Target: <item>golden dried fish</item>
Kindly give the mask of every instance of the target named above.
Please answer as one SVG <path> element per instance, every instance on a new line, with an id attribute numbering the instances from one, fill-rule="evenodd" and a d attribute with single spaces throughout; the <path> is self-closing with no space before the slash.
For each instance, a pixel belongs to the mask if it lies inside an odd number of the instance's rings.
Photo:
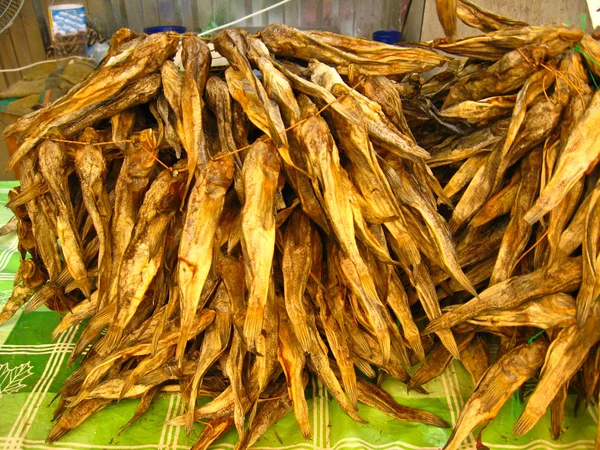
<path id="1" fill-rule="evenodd" d="M 189 435 L 193 423 L 195 406 L 199 391 L 202 386 L 204 377 L 209 369 L 225 350 L 229 342 L 231 331 L 231 317 L 229 309 L 229 297 L 224 284 L 221 284 L 209 306 L 215 313 L 215 320 L 210 324 L 205 333 L 198 358 L 198 363 L 192 379 L 190 391 L 186 427 L 186 431 Z"/>
<path id="2" fill-rule="evenodd" d="M 271 274 L 271 269 L 275 243 L 275 229 L 274 200 L 280 168 L 279 158 L 272 143 L 259 140 L 252 145 L 244 161 L 243 175 L 245 202 L 242 211 L 242 246 L 246 271 L 246 284 L 249 291 L 247 312 L 244 325 L 244 334 L 247 345 L 253 350 L 262 328 L 264 311 L 267 300 Z"/>
<path id="3" fill-rule="evenodd" d="M 152 184 L 145 196 L 133 234 L 125 252 L 119 269 L 117 310 L 105 337 L 109 349 L 114 349 L 121 338 L 125 328 L 134 315 L 161 263 L 164 249 L 162 243 L 167 225 L 179 207 L 183 196 L 183 188 L 187 173 L 181 171 L 186 160 L 183 160 L 175 166 L 175 171 L 163 170 Z"/>
<path id="4" fill-rule="evenodd" d="M 411 378 L 406 387 L 411 390 L 421 386 L 426 383 L 441 375 L 451 361 L 454 356 L 442 345 L 438 345 L 433 351 L 423 364 Z M 456 345 L 459 352 L 462 352 L 471 341 L 476 333 L 470 331 L 469 333 L 459 334 Z"/>
<path id="5" fill-rule="evenodd" d="M 571 48 L 582 39 L 583 31 L 573 26 L 569 27 L 561 24 L 552 24 L 541 26 L 517 26 L 498 30 L 482 35 L 459 39 L 453 42 L 448 42 L 445 38 L 434 41 L 432 48 L 449 53 L 479 59 L 494 61 L 501 59 L 507 52 L 533 44 L 544 44 L 548 49 L 548 57 L 553 57 L 562 53 Z"/>
<path id="6" fill-rule="evenodd" d="M 369 382 L 363 378 L 359 378 L 359 400 L 367 405 L 378 409 L 396 420 L 421 423 L 442 428 L 449 428 L 450 426 L 446 421 L 431 413 L 402 405 L 395 400 L 391 395 L 375 384 Z"/>
<path id="7" fill-rule="evenodd" d="M 444 187 L 444 193 L 450 198 L 454 197 L 476 176 L 478 172 L 482 171 L 486 163 L 489 156 L 485 154 L 475 154 L 467 159 L 456 172 Z"/>
<path id="8" fill-rule="evenodd" d="M 581 366 L 591 347 L 597 343 L 600 337 L 597 331 L 600 324 L 600 306 L 597 302 L 582 326 L 573 326 L 569 328 L 562 329 L 548 349 L 538 384 L 530 397 L 524 410 L 515 425 L 513 431 L 515 435 L 519 436 L 531 430 L 544 414 L 550 403 L 555 397 L 560 388 L 566 383 Z"/>
<path id="9" fill-rule="evenodd" d="M 490 278 L 490 285 L 506 280 L 510 277 L 518 260 L 528 243 L 533 227 L 522 218 L 534 202 L 539 189 L 539 183 L 542 166 L 542 149 L 537 148 L 524 157 L 520 166 L 521 180 L 515 202 L 511 211 L 511 218 L 502 240 L 493 272 Z"/>
<path id="10" fill-rule="evenodd" d="M 489 354 L 485 342 L 481 336 L 475 336 L 471 341 L 461 352 L 461 362 L 465 368 L 471 375 L 473 382 L 473 386 L 477 386 L 482 377 L 489 367 Z"/>
<path id="11" fill-rule="evenodd" d="M 521 185 L 521 170 L 515 172 L 506 186 L 491 197 L 480 209 L 474 216 L 469 225 L 473 227 L 480 227 L 502 215 L 509 213 L 512 209 Z"/>
<path id="12" fill-rule="evenodd" d="M 458 449 L 460 445 L 475 428 L 496 416 L 504 404 L 521 385 L 534 376 L 538 369 L 542 365 L 548 346 L 544 340 L 540 339 L 530 344 L 524 344 L 507 353 L 488 369 L 477 385 L 472 395 L 463 407 L 455 427 L 443 450 L 453 450 Z"/>
<path id="13" fill-rule="evenodd" d="M 527 26 L 528 24 L 517 20 L 493 13 L 467 0 L 457 0 L 457 16 L 462 22 L 471 27 L 476 28 L 484 32 L 488 32 L 513 27 Z"/>
<path id="14" fill-rule="evenodd" d="M 445 222 L 442 217 L 436 210 L 422 195 L 417 182 L 404 168 L 401 162 L 388 157 L 386 163 L 384 170 L 399 199 L 405 204 L 418 211 L 429 230 L 440 257 L 436 261 L 440 263 L 449 274 L 453 278 L 469 292 L 476 297 L 477 292 L 463 272 L 460 266 L 455 250 L 450 233 Z"/>
<path id="15" fill-rule="evenodd" d="M 92 141 L 89 145 L 83 146 L 75 152 L 75 168 L 81 184 L 83 202 L 93 223 L 98 238 L 99 248 L 98 260 L 99 274 L 97 283 L 98 295 L 101 299 L 110 285 L 110 274 L 112 266 L 110 222 L 112 210 L 105 186 L 106 174 L 106 162 L 100 149 Z"/>
<path id="16" fill-rule="evenodd" d="M 134 106 L 146 103 L 154 97 L 161 86 L 161 78 L 159 74 L 153 73 L 133 82 L 125 87 L 122 91 L 109 102 L 93 109 L 90 113 L 78 120 L 62 128 L 61 132 L 65 138 L 73 137 L 86 128 L 90 127 L 104 119 L 111 117 Z M 113 127 L 113 140 L 118 141 L 126 139 L 128 135 L 115 136 Z M 129 132 L 133 124 L 133 120 L 129 119 L 132 123 L 129 126 Z M 123 144 L 117 143 L 116 145 L 119 147 Z M 124 131 L 127 132 L 127 125 Z"/>
<path id="17" fill-rule="evenodd" d="M 16 163 L 44 137 L 50 128 L 76 122 L 82 119 L 92 110 L 107 99 L 117 94 L 131 82 L 150 74 L 159 68 L 164 61 L 175 54 L 179 38 L 179 34 L 166 32 L 154 34 L 147 37 L 138 45 L 122 60 L 107 64 L 94 72 L 69 95 L 60 99 L 42 110 L 27 127 L 26 130 L 21 130 L 18 122 L 12 127 L 6 127 L 4 136 L 8 137 L 17 132 L 21 134 L 27 133 L 28 137 L 23 142 L 11 158 L 8 165 L 8 169 L 12 169 Z"/>
<path id="18" fill-rule="evenodd" d="M 293 57 L 308 60 L 315 58 L 325 63 L 334 65 L 340 74 L 347 74 L 351 64 L 357 67 L 360 73 L 367 75 L 385 75 L 409 73 L 426 71 L 447 61 L 445 57 L 424 49 L 404 48 L 375 42 L 359 38 L 346 37 L 327 32 L 315 31 L 305 33 L 287 25 L 277 24 L 272 24 L 263 29 L 260 35 L 261 39 L 272 52 L 279 56 Z"/>
<path id="19" fill-rule="evenodd" d="M 403 134 L 388 120 L 379 104 L 369 99 L 347 85 L 335 69 L 317 61 L 313 60 L 308 64 L 311 72 L 311 81 L 329 91 L 337 98 L 347 95 L 355 101 L 360 110 L 356 110 L 357 119 L 365 123 L 373 142 L 383 147 L 390 152 L 400 157 L 417 160 L 428 157 L 429 153 L 420 147 L 411 139 Z"/>
<path id="20" fill-rule="evenodd" d="M 539 45 L 534 45 L 526 47 L 522 47 L 507 53 L 498 61 L 485 70 L 470 75 L 461 79 L 450 89 L 443 106 L 442 110 L 468 100 L 480 100 L 488 97 L 511 93 L 522 86 L 536 70 L 536 65 L 544 61 L 547 56 L 548 51 L 547 47 Z"/>
<path id="21" fill-rule="evenodd" d="M 61 245 L 66 264 L 78 286 L 88 299 L 91 293 L 91 286 L 83 259 L 83 251 L 80 237 L 76 230 L 75 218 L 70 196 L 67 177 L 69 169 L 67 155 L 61 144 L 47 139 L 39 148 L 39 169 L 48 183 L 57 213 L 56 218 L 56 232 Z M 58 138 L 60 134 L 51 134 Z"/>
<path id="22" fill-rule="evenodd" d="M 182 62 L 185 70 L 184 72 L 180 99 L 182 134 L 180 138 L 186 151 L 188 163 L 188 178 L 185 191 L 186 193 L 189 189 L 197 168 L 207 163 L 210 157 L 203 129 L 202 112 L 204 106 L 203 95 L 211 62 L 211 56 L 209 48 L 197 34 L 185 34 L 182 40 Z"/>
<path id="23" fill-rule="evenodd" d="M 454 39 L 456 34 L 457 24 L 457 0 L 436 0 L 436 5 L 438 17 L 446 36 L 451 43 Z"/>
<path id="24" fill-rule="evenodd" d="M 525 326 L 535 327 L 544 329 L 572 327 L 575 323 L 576 310 L 575 307 L 575 299 L 570 295 L 563 293 L 556 293 L 526 302 L 516 308 L 502 309 L 494 309 L 478 315 L 468 320 L 472 324 L 485 327 L 502 327 Z"/>
<path id="25" fill-rule="evenodd" d="M 112 132 L 111 136 L 113 141 L 118 141 L 117 146 L 122 152 L 126 152 L 127 147 L 125 142 L 120 142 L 128 139 L 133 130 L 135 122 L 136 115 L 133 109 L 128 109 L 114 115 L 110 118 Z"/>
<path id="26" fill-rule="evenodd" d="M 444 109 L 440 113 L 443 117 L 452 118 L 463 119 L 470 123 L 479 125 L 487 123 L 493 120 L 499 119 L 511 113 L 515 105 L 516 96 L 512 95 L 504 95 L 500 96 L 493 96 L 477 100 L 466 100 Z M 471 132 L 468 136 L 471 138 Z"/>
<path id="27" fill-rule="evenodd" d="M 427 334 L 449 328 L 487 311 L 500 308 L 506 309 L 517 306 L 526 301 L 534 298 L 559 292 L 568 292 L 577 288 L 581 282 L 582 266 L 580 258 L 569 258 L 561 262 L 561 270 L 557 273 L 545 267 L 525 275 L 513 277 L 489 287 L 478 295 L 479 296 L 434 320 L 425 328 L 424 333 Z"/>
<path id="28" fill-rule="evenodd" d="M 32 288 L 25 286 L 18 285 L 20 286 L 15 286 L 11 295 L 4 305 L 0 314 L 0 325 L 5 323 L 14 316 L 17 311 L 28 301 L 35 292 Z"/>
<path id="29" fill-rule="evenodd" d="M 218 223 L 224 204 L 225 194 L 233 179 L 233 159 L 231 157 L 209 162 L 202 167 L 190 194 L 188 201 L 188 209 L 183 226 L 178 255 L 178 285 L 180 290 L 181 334 L 177 349 L 177 358 L 182 363 L 184 353 L 188 338 L 188 332 L 197 309 L 200 296 L 212 264 L 213 250 L 213 244 Z"/>
<path id="30" fill-rule="evenodd" d="M 585 113 L 573 128 L 558 161 L 553 175 L 548 183 L 541 192 L 533 207 L 525 214 L 524 219 L 531 224 L 537 222 L 560 202 L 600 154 L 600 149 L 594 144 L 600 137 L 600 131 L 595 125 L 597 118 L 600 113 L 600 93 L 596 92 L 593 97 Z"/>
<path id="31" fill-rule="evenodd" d="M 293 319 L 290 325 L 303 350 L 307 353 L 311 346 L 311 332 L 309 328 L 307 315 L 304 306 L 304 296 L 310 273 L 312 261 L 311 229 L 309 217 L 297 209 L 288 220 L 284 236 L 283 249 L 283 256 L 281 264 L 283 273 L 285 307 L 288 315 Z"/>
<path id="32" fill-rule="evenodd" d="M 287 393 L 289 397 L 288 401 L 293 407 L 295 416 L 303 436 L 305 439 L 309 439 L 311 435 L 308 407 L 304 393 L 307 377 L 304 372 L 305 364 L 305 357 L 304 352 L 296 336 L 294 324 L 296 321 L 296 317 L 286 312 L 285 308 L 278 307 L 279 325 L 278 358 L 286 378 L 287 384 Z M 312 348 L 309 341 L 307 352 Z M 256 423 L 256 418 L 252 425 L 253 428 Z M 313 339 L 310 334 L 307 339 Z"/>
<path id="33" fill-rule="evenodd" d="M 257 413 L 249 428 L 235 446 L 233 450 L 244 450 L 254 445 L 259 438 L 274 424 L 292 410 L 293 400 L 285 391 L 285 387 L 283 385 L 280 389 L 275 389 L 270 399 L 265 399 Z M 303 384 L 306 385 L 308 378 L 306 375 L 303 379 Z"/>
<path id="34" fill-rule="evenodd" d="M 599 230 L 600 226 L 600 186 L 597 184 L 591 194 L 589 209 L 588 210 L 583 234 L 582 247 L 583 272 L 582 285 L 577 296 L 577 321 L 580 327 L 585 322 L 600 294 L 600 281 L 597 274 L 599 266 L 598 249 L 598 240 L 600 236 Z"/>
<path id="35" fill-rule="evenodd" d="M 78 426 L 94 413 L 103 409 L 111 403 L 112 399 L 92 398 L 84 401 L 70 409 L 66 413 L 62 414 L 57 423 L 52 427 L 46 440 L 46 442 L 51 443 L 59 439 L 74 428 Z"/>
<path id="36" fill-rule="evenodd" d="M 252 71 L 250 64 L 245 55 L 244 49 L 238 46 L 246 44 L 238 30 L 227 30 L 218 34 L 213 43 L 219 52 L 228 59 L 230 66 L 226 71 L 225 75 L 231 96 L 241 105 L 249 120 L 272 139 L 281 157 L 288 165 L 295 167 L 289 153 L 289 146 L 279 108 L 276 103 L 269 98 L 263 86 L 258 80 Z"/>
<path id="37" fill-rule="evenodd" d="M 415 141 L 414 137 L 406 121 L 403 111 L 401 98 L 399 96 L 399 86 L 395 82 L 384 76 L 369 76 L 366 80 L 358 89 L 362 91 L 364 95 L 374 102 L 378 103 L 387 117 L 395 126 L 398 130 L 408 137 Z"/>

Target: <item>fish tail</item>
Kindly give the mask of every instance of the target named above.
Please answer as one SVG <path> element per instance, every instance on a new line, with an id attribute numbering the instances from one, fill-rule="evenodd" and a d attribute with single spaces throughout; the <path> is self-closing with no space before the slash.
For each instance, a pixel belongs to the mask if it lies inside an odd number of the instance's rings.
<path id="1" fill-rule="evenodd" d="M 310 349 L 311 341 L 311 336 L 308 327 L 305 323 L 300 323 L 302 324 L 298 324 L 294 327 L 294 331 L 302 349 L 306 351 Z"/>
<path id="2" fill-rule="evenodd" d="M 526 408 L 523 412 L 521 416 L 516 423 L 513 429 L 514 436 L 519 436 L 523 435 L 527 433 L 536 425 L 540 418 L 540 416 L 531 410 Z"/>
<path id="3" fill-rule="evenodd" d="M 253 308 L 248 308 L 244 325 L 244 333 L 245 339 L 249 349 L 254 349 L 255 347 L 256 340 L 259 336 L 261 332 L 263 320 L 264 312 L 264 308 L 258 307 Z"/>
<path id="4" fill-rule="evenodd" d="M 577 303 L 577 323 L 580 328 L 582 328 L 589 316 L 591 309 L 590 302 L 586 300 Z"/>
<path id="5" fill-rule="evenodd" d="M 189 403 L 185 418 L 185 427 L 186 435 L 189 435 L 192 429 L 195 417 L 195 398 L 191 397 L 190 398 L 190 403 Z"/>
<path id="6" fill-rule="evenodd" d="M 191 327 L 190 321 L 184 313 L 181 322 L 180 335 L 176 351 L 176 358 L 178 362 L 179 367 L 182 368 L 183 364 L 183 359 L 189 335 L 189 331 Z"/>
<path id="7" fill-rule="evenodd" d="M 122 336 L 123 328 L 117 325 L 113 325 L 109 327 L 103 340 L 105 347 L 108 351 L 112 351 L 117 347 Z"/>
<path id="8" fill-rule="evenodd" d="M 89 279 L 87 277 L 76 279 L 76 283 L 79 288 L 82 292 L 87 300 L 90 300 L 91 296 L 91 287 Z"/>
<path id="9" fill-rule="evenodd" d="M 531 225 L 532 225 L 539 221 L 546 213 L 545 208 L 541 206 L 538 200 L 533 207 L 530 208 L 523 217 L 524 220 Z"/>
<path id="10" fill-rule="evenodd" d="M 358 395 L 358 389 L 356 379 L 356 375 L 353 368 L 352 366 L 349 371 L 344 371 L 343 369 L 341 374 L 343 386 L 347 396 L 353 408 L 357 409 Z"/>
<path id="11" fill-rule="evenodd" d="M 118 400 L 119 402 L 134 385 L 135 384 L 135 380 L 131 375 L 126 381 L 123 386 L 119 394 L 119 398 Z"/>
<path id="12" fill-rule="evenodd" d="M 437 332 L 437 334 L 441 341 L 444 346 L 448 351 L 455 359 L 460 360 L 460 353 L 455 339 L 450 329 Z"/>
<path id="13" fill-rule="evenodd" d="M 467 426 L 466 428 L 460 427 L 458 423 L 452 432 L 446 444 L 442 450 L 457 450 L 460 446 L 463 441 L 468 437 L 470 431 Z"/>

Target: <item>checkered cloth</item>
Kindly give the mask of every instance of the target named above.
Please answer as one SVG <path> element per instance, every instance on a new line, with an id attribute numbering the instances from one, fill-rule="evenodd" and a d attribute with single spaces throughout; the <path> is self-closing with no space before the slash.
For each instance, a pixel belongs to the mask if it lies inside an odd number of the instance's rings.
<path id="1" fill-rule="evenodd" d="M 51 402 L 67 377 L 75 369 L 67 367 L 68 356 L 82 330 L 82 325 L 67 330 L 53 342 L 50 335 L 60 320 L 58 313 L 43 308 L 26 315 L 20 312 L 0 329 L 0 449 L 60 449 L 71 450 L 94 449 L 187 449 L 193 444 L 203 425 L 197 423 L 188 437 L 182 427 L 166 426 L 165 421 L 184 412 L 181 395 L 159 395 L 145 415 L 120 435 L 119 430 L 133 416 L 138 400 L 130 399 L 113 404 L 93 416 L 53 445 L 46 444 L 45 440 L 52 425 L 51 420 L 54 408 Z M 312 379 L 307 392 L 313 436 L 310 441 L 303 440 L 292 413 L 285 417 L 272 427 L 256 444 L 257 449 L 304 450 L 317 449 L 348 450 L 352 449 L 389 450 L 439 449 L 446 441 L 451 431 L 418 424 L 396 421 L 366 405 L 359 405 L 359 412 L 370 424 L 357 424 L 345 415 L 319 382 Z M 598 411 L 589 407 L 574 417 L 575 395 L 570 395 L 563 427 L 567 430 L 558 441 L 551 441 L 549 433 L 549 414 L 526 437 L 514 438 L 511 429 L 524 406 L 514 395 L 493 422 L 482 432 L 482 444 L 493 450 L 578 450 L 593 449 Z M 403 404 L 427 410 L 454 424 L 461 408 L 472 390 L 472 379 L 459 362 L 452 362 L 442 376 L 424 386 L 430 394 L 407 393 L 404 385 L 388 377 L 381 386 Z M 10 296 L 13 278 L 19 263 L 16 234 L 0 237 L 0 308 Z M 210 448 L 221 450 L 232 450 L 237 439 L 236 431 L 232 430 Z M 0 182 L 0 202 L 6 203 L 9 189 L 14 182 Z M 478 429 L 463 444 L 463 449 L 484 449 L 476 444 Z M 11 217 L 10 210 L 0 209 L 0 224 L 6 223 Z M 526 385 L 526 391 L 534 387 Z"/>

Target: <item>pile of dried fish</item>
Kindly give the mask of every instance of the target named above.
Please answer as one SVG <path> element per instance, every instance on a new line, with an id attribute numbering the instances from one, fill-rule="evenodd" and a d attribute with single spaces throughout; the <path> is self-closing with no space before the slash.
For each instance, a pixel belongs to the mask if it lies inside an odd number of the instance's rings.
<path id="1" fill-rule="evenodd" d="M 302 32 L 284 25 L 269 25 L 258 37 L 239 30 L 226 30 L 211 40 L 216 50 L 230 62 L 226 69 L 211 71 L 211 50 L 199 36 L 165 33 L 147 36 L 121 29 L 113 37 L 110 52 L 88 79 L 51 105 L 14 123 L 4 134 L 20 144 L 9 165 L 21 168 L 20 187 L 10 192 L 10 206 L 18 219 L 19 249 L 23 258 L 13 294 L 0 317 L 5 320 L 24 304 L 27 312 L 46 304 L 67 312 L 53 336 L 88 318 L 69 361 L 80 364 L 62 388 L 49 441 L 57 440 L 97 411 L 123 398 L 141 398 L 131 423 L 141 416 L 160 392 L 181 392 L 188 412 L 171 422 L 190 430 L 194 421 L 208 421 L 194 447 L 203 449 L 233 426 L 241 436 L 236 449 L 248 448 L 280 417 L 293 410 L 303 436 L 311 436 L 305 389 L 309 374 L 316 375 L 349 416 L 362 423 L 356 404 L 360 401 L 396 419 L 447 428 L 447 422 L 428 412 L 401 405 L 377 385 L 378 375 L 388 374 L 420 392 L 456 358 L 471 373 L 475 387 L 445 448 L 454 449 L 478 426 L 495 417 L 505 402 L 533 376 L 540 379 L 513 431 L 518 435 L 529 432 L 549 408 L 554 438 L 559 436 L 569 387 L 586 403 L 597 403 L 600 384 L 600 190 L 598 160 L 600 156 L 600 94 L 593 91 L 592 76 L 599 76 L 600 45 L 581 31 L 561 25 L 531 26 L 487 12 L 461 0 L 457 17 L 489 34 L 453 41 L 440 40 L 414 47 L 399 47 L 322 32 Z M 438 66 L 444 68 L 426 82 L 418 74 Z M 498 354 L 489 356 L 488 343 L 499 342 Z M 182 69 L 173 62 L 180 41 Z M 418 361 L 424 362 L 412 377 L 407 372 Z M 214 397 L 198 408 L 198 396 Z"/>

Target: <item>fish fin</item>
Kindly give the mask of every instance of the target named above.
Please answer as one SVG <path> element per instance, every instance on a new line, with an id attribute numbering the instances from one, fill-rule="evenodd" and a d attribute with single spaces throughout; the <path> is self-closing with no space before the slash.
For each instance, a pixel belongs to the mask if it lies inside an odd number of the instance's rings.
<path id="1" fill-rule="evenodd" d="M 249 349 L 254 349 L 256 345 L 256 340 L 260 335 L 262 328 L 263 319 L 264 313 L 264 308 L 258 307 L 253 308 L 248 308 L 246 315 L 246 319 L 244 325 L 244 337 Z"/>
<path id="2" fill-rule="evenodd" d="M 455 359 L 460 360 L 460 353 L 455 339 L 450 329 L 445 330 L 441 330 L 436 333 L 444 346 L 448 351 Z"/>
<path id="3" fill-rule="evenodd" d="M 514 436 L 520 436 L 525 434 L 529 432 L 537 423 L 540 419 L 539 415 L 526 408 L 516 423 L 513 429 Z"/>
<path id="4" fill-rule="evenodd" d="M 532 225 L 539 221 L 547 212 L 544 207 L 540 203 L 538 198 L 538 201 L 527 211 L 523 217 L 523 221 L 524 220 L 531 225 Z"/>
<path id="5" fill-rule="evenodd" d="M 111 351 L 117 348 L 118 344 L 121 339 L 123 331 L 122 327 L 115 324 L 111 324 L 108 329 L 103 340 L 102 340 L 105 347 L 107 351 Z"/>

